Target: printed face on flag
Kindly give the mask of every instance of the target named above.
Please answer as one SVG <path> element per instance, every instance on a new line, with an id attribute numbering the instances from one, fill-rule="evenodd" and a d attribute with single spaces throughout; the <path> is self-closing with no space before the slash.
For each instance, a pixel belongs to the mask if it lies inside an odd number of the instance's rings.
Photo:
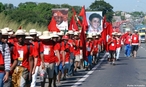
<path id="1" fill-rule="evenodd" d="M 52 9 L 52 15 L 54 18 L 55 19 L 57 28 L 61 30 L 66 30 L 64 29 L 68 30 L 68 8 L 62 8 L 60 9 Z"/>
<path id="2" fill-rule="evenodd" d="M 102 12 L 98 12 L 100 11 L 96 12 L 86 12 L 86 16 L 88 20 L 87 19 L 89 27 L 88 29 L 88 33 L 93 33 L 102 32 Z"/>

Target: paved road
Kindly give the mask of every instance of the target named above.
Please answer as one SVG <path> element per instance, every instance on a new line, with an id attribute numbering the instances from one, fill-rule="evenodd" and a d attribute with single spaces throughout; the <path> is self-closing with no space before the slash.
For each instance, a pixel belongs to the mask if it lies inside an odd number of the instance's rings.
<path id="1" fill-rule="evenodd" d="M 61 85 L 58 85 L 58 87 L 146 87 L 146 45 L 142 44 L 140 48 L 139 47 L 138 56 L 136 59 L 130 58 L 128 58 L 124 57 L 123 51 L 121 52 L 120 57 L 120 61 L 117 61 L 115 66 L 109 64 L 106 60 L 102 60 L 99 64 L 95 66 L 92 71 L 87 71 L 81 70 L 80 69 L 78 73 L 76 73 L 76 76 L 71 77 L 66 80 L 61 82 Z M 36 87 L 40 87 L 39 85 Z M 47 87 L 47 85 L 45 86 Z"/>
<path id="2" fill-rule="evenodd" d="M 100 68 L 96 68 L 98 69 L 86 80 L 85 80 L 81 86 L 78 87 L 146 87 L 146 47 L 145 45 L 141 45 L 143 46 L 139 48 L 138 57 L 135 59 L 131 58 L 127 58 L 123 56 L 123 52 L 121 53 L 120 58 L 121 60 L 117 62 L 118 63 L 114 66 L 111 65 L 106 62 L 108 61 L 105 61 L 102 63 Z"/>

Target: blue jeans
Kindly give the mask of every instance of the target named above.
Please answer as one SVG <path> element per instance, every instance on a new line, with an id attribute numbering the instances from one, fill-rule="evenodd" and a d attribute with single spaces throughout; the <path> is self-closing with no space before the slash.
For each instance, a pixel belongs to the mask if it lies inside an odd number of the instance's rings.
<path id="1" fill-rule="evenodd" d="M 73 61 L 71 62 L 70 63 L 70 67 L 68 73 L 68 75 L 74 74 L 74 59 L 70 59 Z"/>
<path id="2" fill-rule="evenodd" d="M 4 84 L 3 83 L 4 72 L 1 72 L 0 75 L 0 87 L 3 87 Z"/>
<path id="3" fill-rule="evenodd" d="M 125 55 L 128 57 L 130 57 L 131 52 L 131 48 L 130 44 L 126 44 L 128 45 L 125 45 Z"/>

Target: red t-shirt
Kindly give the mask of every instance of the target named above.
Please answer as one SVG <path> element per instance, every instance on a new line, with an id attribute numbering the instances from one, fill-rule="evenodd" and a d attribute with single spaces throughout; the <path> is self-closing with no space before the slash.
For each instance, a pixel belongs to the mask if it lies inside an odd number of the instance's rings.
<path id="1" fill-rule="evenodd" d="M 19 56 L 18 61 L 20 57 L 21 59 L 22 57 L 21 61 L 22 59 L 22 66 L 28 69 L 29 69 L 29 57 L 32 56 L 33 56 L 34 50 L 32 45 L 29 45 L 29 50 L 28 48 L 28 45 L 26 44 L 25 44 L 22 46 L 17 43 L 14 44 L 15 48 L 16 47 L 18 54 L 19 52 Z"/>
<path id="2" fill-rule="evenodd" d="M 74 52 L 74 47 L 72 43 L 73 43 L 75 42 L 71 39 L 69 39 L 68 42 L 70 45 L 70 52 L 74 53 L 72 52 Z"/>
<path id="3" fill-rule="evenodd" d="M 109 50 L 112 51 L 116 51 L 117 45 L 117 43 L 116 39 L 113 38 L 109 38 L 108 41 L 109 43 L 112 39 L 113 41 L 107 46 L 109 46 Z"/>
<path id="4" fill-rule="evenodd" d="M 98 40 L 94 40 L 93 43 L 93 52 L 95 55 L 98 51 L 98 43 L 99 45 Z"/>
<path id="5" fill-rule="evenodd" d="M 121 39 L 119 37 L 117 40 L 117 48 L 121 47 Z"/>
<path id="6" fill-rule="evenodd" d="M 61 44 L 62 44 L 61 50 L 65 50 L 64 51 L 67 49 L 70 51 L 70 46 L 67 42 L 66 45 L 63 41 Z M 69 63 L 70 57 L 70 52 L 66 52 L 65 53 L 65 63 Z"/>
<path id="7" fill-rule="evenodd" d="M 102 45 L 104 42 L 105 41 L 101 38 L 99 38 L 99 45 Z"/>
<path id="8" fill-rule="evenodd" d="M 86 43 L 86 49 L 87 47 L 86 52 L 86 56 L 90 55 L 91 51 L 92 51 L 93 45 L 92 41 L 89 42 L 88 40 Z"/>
<path id="9" fill-rule="evenodd" d="M 61 47 L 60 47 L 60 43 L 56 43 L 54 47 L 54 51 L 58 50 L 60 53 Z M 55 58 L 55 62 L 58 62 L 58 59 L 57 56 L 55 56 L 56 58 Z M 60 61 L 62 59 L 62 56 L 60 55 Z M 55 54 L 55 55 L 57 55 Z"/>
<path id="10" fill-rule="evenodd" d="M 49 63 L 55 63 L 55 56 L 54 49 L 55 43 L 54 42 L 50 40 L 51 41 L 46 42 L 42 41 L 42 43 L 40 47 L 40 51 L 43 52 L 44 58 L 44 62 Z"/>
<path id="11" fill-rule="evenodd" d="M 37 57 L 38 57 L 37 66 L 40 66 L 41 62 L 40 52 L 41 54 L 40 50 L 40 47 L 42 43 L 37 41 L 33 41 L 32 43 L 34 46 L 35 51 L 34 49 L 34 55 L 32 56 Z"/>
<path id="12" fill-rule="evenodd" d="M 77 49 L 74 49 L 74 55 L 79 55 L 80 53 L 80 47 L 79 49 L 80 45 L 80 40 L 75 40 L 75 44 L 77 47 Z"/>
<path id="13" fill-rule="evenodd" d="M 14 38 L 8 38 L 8 43 L 14 44 Z"/>

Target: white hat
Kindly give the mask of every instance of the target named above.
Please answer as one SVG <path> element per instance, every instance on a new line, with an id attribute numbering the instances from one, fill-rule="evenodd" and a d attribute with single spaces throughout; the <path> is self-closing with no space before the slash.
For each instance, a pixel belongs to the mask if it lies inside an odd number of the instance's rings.
<path id="1" fill-rule="evenodd" d="M 32 37 L 28 35 L 28 36 L 25 37 L 25 39 L 33 39 L 33 37 Z"/>
<path id="2" fill-rule="evenodd" d="M 2 36 L 3 35 L 8 35 L 8 31 L 5 29 L 1 29 Z"/>
<path id="3" fill-rule="evenodd" d="M 25 32 L 25 35 L 28 35 L 26 36 L 30 35 L 29 32 Z"/>
<path id="4" fill-rule="evenodd" d="M 97 35 L 100 35 L 100 32 L 97 32 Z"/>
<path id="5" fill-rule="evenodd" d="M 10 35 L 15 34 L 13 33 L 15 32 L 11 31 L 7 33 Z"/>
<path id="6" fill-rule="evenodd" d="M 51 37 L 49 31 L 44 31 L 43 34 L 38 38 L 43 39 L 51 39 Z"/>
<path id="7" fill-rule="evenodd" d="M 136 32 L 138 32 L 138 30 L 133 30 Z"/>
<path id="8" fill-rule="evenodd" d="M 90 34 L 88 34 L 87 38 L 92 38 L 92 35 Z"/>
<path id="9" fill-rule="evenodd" d="M 42 34 L 42 32 L 41 31 L 37 31 L 37 36 L 41 36 Z"/>
<path id="10" fill-rule="evenodd" d="M 75 35 L 79 35 L 79 32 L 75 31 L 74 34 Z"/>
<path id="11" fill-rule="evenodd" d="M 8 27 L 3 28 L 8 31 L 12 31 L 14 29 L 11 29 Z"/>
<path id="12" fill-rule="evenodd" d="M 69 29 L 68 34 L 74 34 L 74 33 L 71 29 L 70 31 Z"/>
<path id="13" fill-rule="evenodd" d="M 38 33 L 37 32 L 36 29 L 30 29 L 29 32 L 30 35 L 34 35 Z"/>
<path id="14" fill-rule="evenodd" d="M 117 35 L 121 35 L 121 33 L 117 33 Z"/>
<path id="15" fill-rule="evenodd" d="M 25 35 L 25 31 L 23 30 L 17 30 L 15 33 L 15 35 Z"/>
<path id="16" fill-rule="evenodd" d="M 92 33 L 92 36 L 96 36 L 97 34 L 96 33 Z"/>
<path id="17" fill-rule="evenodd" d="M 57 32 L 53 32 L 51 35 L 51 37 L 59 37 Z"/>
<path id="18" fill-rule="evenodd" d="M 63 36 L 64 34 L 63 30 L 62 32 L 61 30 L 58 34 L 58 35 Z"/>

